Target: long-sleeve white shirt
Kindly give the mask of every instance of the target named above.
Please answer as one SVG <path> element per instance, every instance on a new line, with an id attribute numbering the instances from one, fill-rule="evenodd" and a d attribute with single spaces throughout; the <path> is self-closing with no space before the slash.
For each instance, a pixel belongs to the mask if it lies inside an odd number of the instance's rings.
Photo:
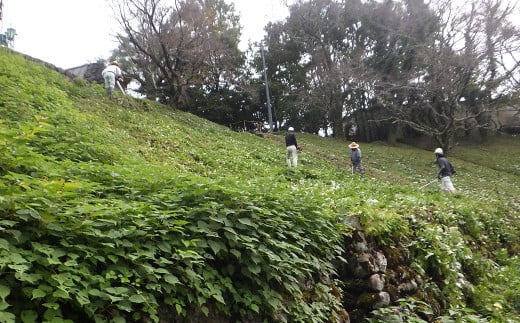
<path id="1" fill-rule="evenodd" d="M 102 75 L 106 75 L 104 74 L 108 72 L 114 73 L 114 76 L 117 78 L 123 75 L 120 68 L 116 65 L 109 65 L 102 71 Z"/>

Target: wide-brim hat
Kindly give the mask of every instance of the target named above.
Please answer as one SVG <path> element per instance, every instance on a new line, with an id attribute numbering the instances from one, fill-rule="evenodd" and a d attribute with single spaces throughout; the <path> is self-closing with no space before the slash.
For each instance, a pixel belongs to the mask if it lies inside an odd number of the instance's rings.
<path id="1" fill-rule="evenodd" d="M 359 148 L 358 147 L 360 146 L 355 142 L 353 142 L 347 146 L 351 149 Z"/>

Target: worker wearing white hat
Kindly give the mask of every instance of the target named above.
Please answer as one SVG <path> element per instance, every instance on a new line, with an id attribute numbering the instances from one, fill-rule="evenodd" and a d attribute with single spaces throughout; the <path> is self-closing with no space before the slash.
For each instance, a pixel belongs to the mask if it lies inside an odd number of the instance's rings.
<path id="1" fill-rule="evenodd" d="M 454 168 L 448 159 L 444 156 L 442 148 L 436 148 L 434 152 L 439 167 L 439 171 L 437 176 L 441 181 L 441 190 L 446 193 L 455 193 L 455 189 L 453 184 L 451 180 L 451 176 L 456 172 Z"/>
<path id="2" fill-rule="evenodd" d="M 288 167 L 296 167 L 298 162 L 298 158 L 297 154 L 298 150 L 298 146 L 296 138 L 294 134 L 294 128 L 289 126 L 287 135 L 285 136 L 286 150 L 286 159 Z"/>
<path id="3" fill-rule="evenodd" d="M 109 98 L 112 98 L 116 81 L 116 79 L 122 79 L 121 64 L 116 61 L 113 61 L 109 63 L 109 65 L 102 71 L 102 75 L 104 79 L 106 91 Z"/>

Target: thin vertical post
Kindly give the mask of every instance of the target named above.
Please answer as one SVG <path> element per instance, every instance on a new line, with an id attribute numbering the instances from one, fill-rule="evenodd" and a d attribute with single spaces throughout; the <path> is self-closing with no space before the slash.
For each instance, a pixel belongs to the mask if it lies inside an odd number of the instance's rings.
<path id="1" fill-rule="evenodd" d="M 267 104 L 269 123 L 269 132 L 272 132 L 273 128 L 273 120 L 272 116 L 271 107 L 270 97 L 268 83 L 267 73 L 265 60 L 263 46 L 261 43 L 261 53 L 263 65 L 263 69 L 265 82 L 265 88 L 267 100 Z"/>

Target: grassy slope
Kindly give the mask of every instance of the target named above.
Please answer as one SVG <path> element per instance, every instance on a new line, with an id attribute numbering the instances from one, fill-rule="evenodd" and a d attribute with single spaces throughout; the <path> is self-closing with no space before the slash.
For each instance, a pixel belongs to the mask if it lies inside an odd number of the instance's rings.
<path id="1" fill-rule="evenodd" d="M 119 96 L 116 102 L 107 101 L 100 86 L 73 85 L 57 74 L 14 55 L 1 52 L 2 65 L 0 82 L 6 90 L 0 96 L 0 107 L 6 128 L 33 121 L 38 114 L 46 118 L 35 129 L 42 127 L 45 131 L 33 133 L 38 138 L 33 144 L 37 153 L 47 157 L 37 166 L 28 163 L 26 168 L 34 167 L 49 177 L 49 184 L 64 180 L 75 184 L 75 188 L 95 197 L 98 184 L 109 180 L 113 182 L 105 198 L 110 198 L 110 192 L 118 191 L 116 176 L 122 186 L 136 184 L 136 177 L 147 183 L 140 187 L 126 187 L 127 195 L 137 195 L 139 189 L 153 191 L 154 183 L 163 188 L 170 181 L 181 181 L 184 177 L 197 178 L 202 183 L 215 182 L 247 200 L 247 190 L 266 192 L 265 198 L 280 199 L 294 199 L 294 204 L 315 205 L 327 214 L 341 215 L 355 214 L 361 217 L 367 231 L 387 245 L 405 232 L 399 232 L 403 225 L 395 216 L 423 215 L 423 209 L 448 210 L 443 219 L 448 221 L 465 212 L 480 214 L 478 220 L 482 222 L 475 230 L 490 233 L 486 215 L 496 216 L 492 208 L 499 208 L 506 224 L 518 218 L 520 189 L 517 184 L 520 180 L 520 142 L 517 137 L 499 138 L 487 145 L 465 145 L 456 148 L 449 157 L 459 172 L 453 182 L 461 193 L 451 197 L 439 194 L 435 185 L 419 190 L 421 186 L 435 178 L 436 167 L 433 163 L 433 153 L 404 145 L 390 146 L 383 143 L 361 143 L 368 177 L 363 182 L 351 177 L 348 168 L 346 142 L 304 134 L 298 134 L 299 144 L 304 147 L 298 170 L 287 169 L 284 158 L 283 136 L 274 135 L 263 138 L 247 133 L 237 133 L 194 116 L 149 102 Z M 493 237 L 483 237 L 483 241 L 489 243 L 491 248 L 501 246 Z M 499 224 L 494 224 L 496 230 L 505 229 Z M 12 154 L 18 158 L 24 158 L 23 154 Z M 479 233 L 473 233 L 475 241 Z M 10 160 L 9 165 L 17 164 Z"/>
<path id="2" fill-rule="evenodd" d="M 247 179 L 267 177 L 286 174 L 283 134 L 268 136 L 264 139 L 248 133 L 236 133 L 223 126 L 219 126 L 185 113 L 157 106 L 144 113 L 139 105 L 133 106 L 131 101 L 120 99 L 123 108 L 108 106 L 100 110 L 91 108 L 97 105 L 102 106 L 107 103 L 85 99 L 77 105 L 81 110 L 95 115 L 109 123 L 113 128 L 126 134 L 133 140 L 140 151 L 150 162 L 160 164 L 166 163 L 179 172 L 188 172 L 214 178 L 230 176 Z M 470 144 L 456 147 L 451 154 L 450 159 L 457 169 L 458 173 L 454 178 L 454 182 L 461 194 L 478 198 L 484 192 L 486 197 L 514 201 L 518 204 L 517 184 L 520 178 L 520 161 L 516 156 L 520 155 L 520 140 L 516 137 L 504 137 L 496 138 L 483 145 Z M 421 187 L 435 178 L 437 171 L 433 153 L 405 145 L 391 145 L 379 143 L 361 143 L 367 175 L 373 179 L 389 183 L 407 185 L 413 190 Z M 350 181 L 347 142 L 305 134 L 298 134 L 299 144 L 304 147 L 304 152 L 299 155 L 302 172 L 316 173 L 327 168 L 326 176 L 332 179 L 336 176 Z M 430 192 L 438 189 L 437 183 L 423 189 Z"/>

